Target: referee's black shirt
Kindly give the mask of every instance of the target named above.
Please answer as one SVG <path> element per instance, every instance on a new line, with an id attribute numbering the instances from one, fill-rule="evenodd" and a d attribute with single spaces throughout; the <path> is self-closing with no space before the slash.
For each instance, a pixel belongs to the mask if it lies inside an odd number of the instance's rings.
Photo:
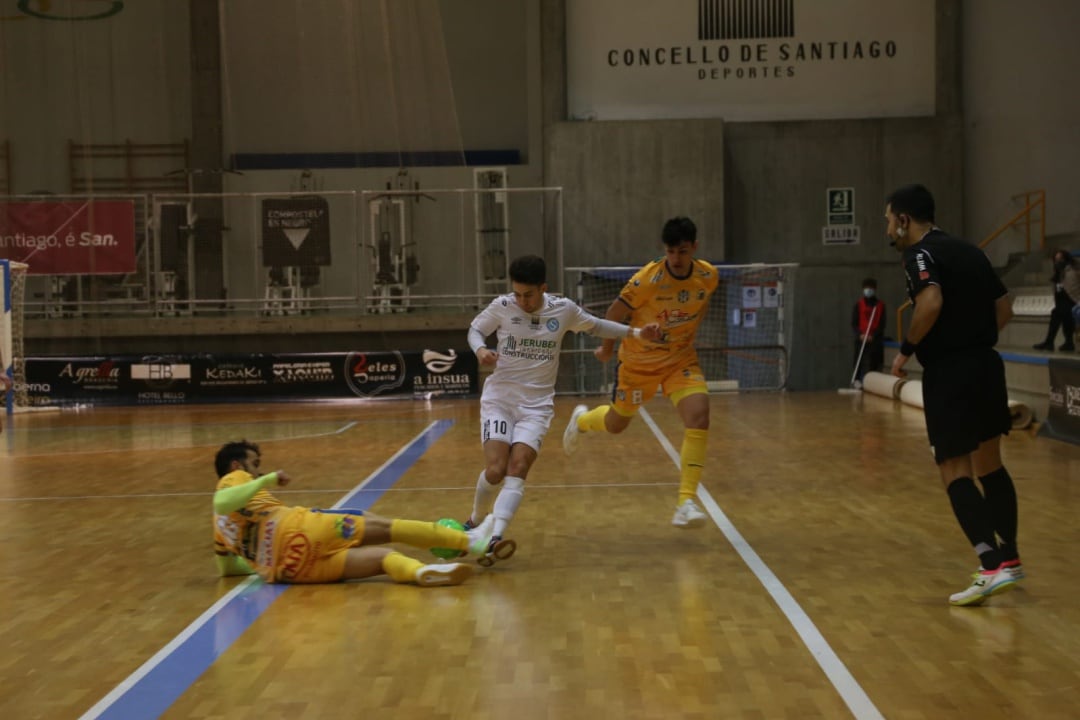
<path id="1" fill-rule="evenodd" d="M 946 354 L 980 348 L 992 348 L 998 341 L 996 301 L 1008 292 L 982 250 L 937 228 L 933 228 L 922 240 L 904 250 L 903 257 L 908 293 L 913 302 L 921 290 L 932 284 L 940 286 L 943 302 L 940 315 L 928 334 L 918 343 L 916 357 L 924 367 Z"/>

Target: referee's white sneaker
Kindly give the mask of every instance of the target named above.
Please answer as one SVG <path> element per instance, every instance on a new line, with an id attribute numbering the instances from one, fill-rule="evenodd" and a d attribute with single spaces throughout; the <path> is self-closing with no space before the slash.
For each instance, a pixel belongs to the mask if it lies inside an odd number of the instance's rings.
<path id="1" fill-rule="evenodd" d="M 695 528 L 703 526 L 706 522 L 707 516 L 697 505 L 692 499 L 686 499 L 677 509 L 672 520 L 672 525 L 681 528 Z"/>
<path id="2" fill-rule="evenodd" d="M 567 455 L 571 455 L 575 453 L 579 445 L 580 437 L 583 433 L 578 428 L 578 419 L 589 410 L 586 405 L 577 405 L 574 409 L 563 435 L 563 447 L 564 451 Z"/>
<path id="3" fill-rule="evenodd" d="M 982 604 L 990 596 L 1014 589 L 1017 582 L 1011 569 L 1003 565 L 994 570 L 981 570 L 973 575 L 973 579 L 971 585 L 963 591 L 951 595 L 948 602 L 955 606 L 974 606 Z"/>

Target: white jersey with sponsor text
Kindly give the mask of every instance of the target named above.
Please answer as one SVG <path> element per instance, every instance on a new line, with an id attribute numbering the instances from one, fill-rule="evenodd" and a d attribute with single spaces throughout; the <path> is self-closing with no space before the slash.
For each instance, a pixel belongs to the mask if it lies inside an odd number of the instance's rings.
<path id="1" fill-rule="evenodd" d="M 512 294 L 496 297 L 471 323 L 472 328 L 479 331 L 485 338 L 496 332 L 498 359 L 494 370 L 483 387 L 483 398 L 516 404 L 522 407 L 553 407 L 554 388 L 563 336 L 569 331 L 580 332 L 593 330 L 597 319 L 569 299 L 545 293 L 540 311 L 526 314 L 515 302 Z"/>

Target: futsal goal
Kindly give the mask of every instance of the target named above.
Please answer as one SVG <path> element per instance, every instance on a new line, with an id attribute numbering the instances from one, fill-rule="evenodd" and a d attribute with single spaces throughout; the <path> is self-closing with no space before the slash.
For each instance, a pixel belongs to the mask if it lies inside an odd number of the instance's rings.
<path id="1" fill-rule="evenodd" d="M 0 318 L 0 370 L 13 379 L 13 390 L 5 395 L 5 406 L 8 413 L 28 407 L 28 396 L 26 387 L 23 316 L 23 301 L 26 275 L 28 268 L 27 264 L 0 258 L 0 295 L 3 305 L 3 312 Z"/>
<path id="2" fill-rule="evenodd" d="M 696 335 L 696 347 L 700 362 L 711 391 L 779 390 L 785 387 L 790 366 L 793 329 L 792 303 L 797 263 L 777 264 L 717 265 L 720 282 Z M 616 362 L 600 364 L 591 353 L 601 341 L 585 334 L 573 334 L 564 344 L 558 388 L 561 393 L 595 394 L 611 392 Z M 602 317 L 638 267 L 566 267 L 566 294 L 591 313 Z"/>

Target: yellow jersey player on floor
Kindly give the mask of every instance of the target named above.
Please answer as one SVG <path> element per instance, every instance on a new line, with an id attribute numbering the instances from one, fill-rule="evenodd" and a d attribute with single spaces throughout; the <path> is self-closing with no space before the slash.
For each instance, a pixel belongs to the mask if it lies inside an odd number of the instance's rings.
<path id="1" fill-rule="evenodd" d="M 220 479 L 214 496 L 214 543 L 218 570 L 222 576 L 258 573 L 267 583 L 326 583 L 388 574 L 395 582 L 428 586 L 461 584 L 472 572 L 471 566 L 463 563 L 426 564 L 388 548 L 375 546 L 393 541 L 423 548 L 449 548 L 482 556 L 490 544 L 494 517 L 488 517 L 477 528 L 464 532 L 430 522 L 384 518 L 352 509 L 326 510 L 284 505 L 266 489 L 289 484 L 291 477 L 281 470 L 257 476 L 262 455 L 257 444 L 244 440 L 224 444 L 215 457 L 215 469 Z"/>
<path id="2" fill-rule="evenodd" d="M 640 337 L 628 337 L 620 344 L 613 401 L 590 410 L 583 404 L 575 408 L 562 438 L 566 454 L 576 452 L 582 433 L 605 431 L 616 435 L 626 429 L 637 412 L 660 388 L 676 407 L 685 428 L 680 455 L 681 476 L 678 500 L 671 524 L 681 528 L 700 527 L 707 517 L 695 501 L 705 459 L 709 418 L 708 388 L 694 346 L 696 333 L 719 282 L 716 267 L 694 256 L 697 246 L 697 228 L 688 217 L 676 217 L 667 221 L 661 231 L 666 255 L 644 266 L 627 283 L 606 312 L 606 319 L 638 325 L 657 321 L 664 336 L 655 343 Z M 594 353 L 601 362 L 607 362 L 614 354 L 614 340 L 605 339 Z"/>

